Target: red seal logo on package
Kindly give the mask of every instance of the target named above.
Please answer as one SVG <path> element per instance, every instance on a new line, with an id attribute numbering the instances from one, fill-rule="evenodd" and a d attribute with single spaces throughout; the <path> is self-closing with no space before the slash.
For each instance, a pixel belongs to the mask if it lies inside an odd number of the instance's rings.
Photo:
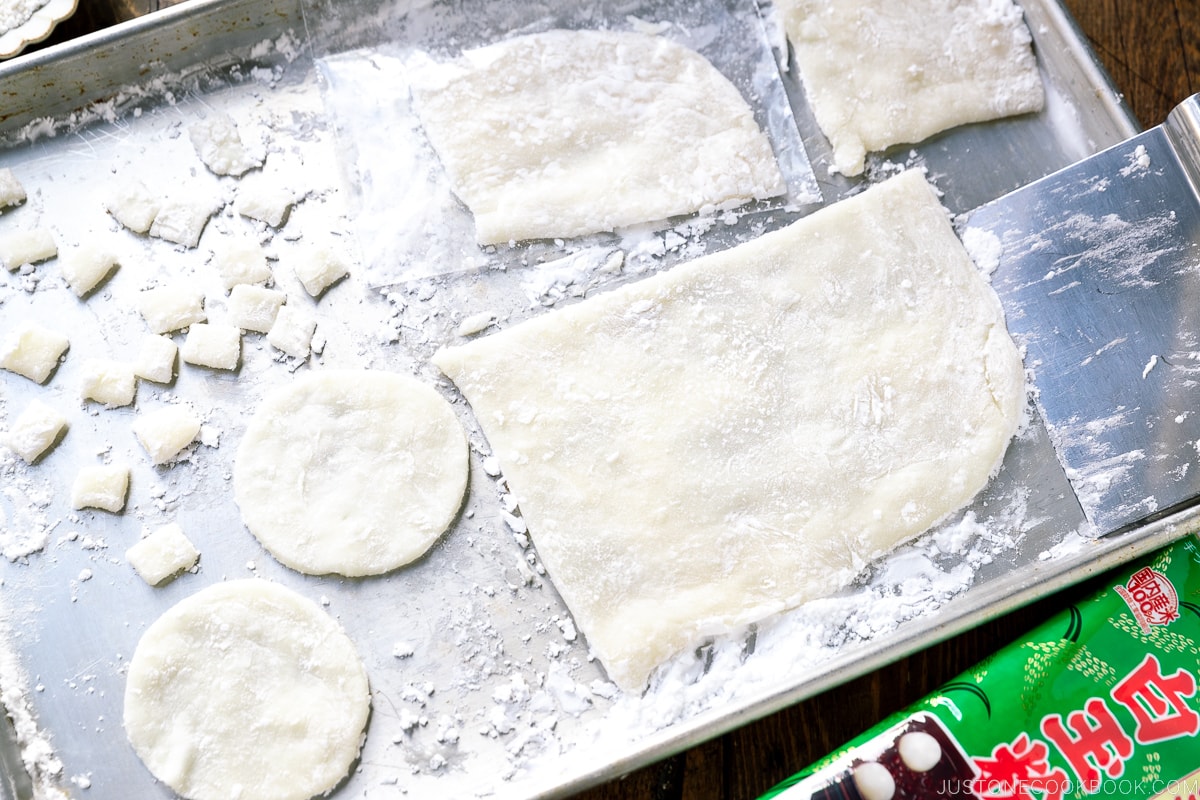
<path id="1" fill-rule="evenodd" d="M 1144 633 L 1149 633 L 1152 625 L 1167 625 L 1179 618 L 1177 590 L 1165 575 L 1147 566 L 1139 570 L 1132 575 L 1126 585 L 1113 587 L 1115 591 L 1123 598 Z"/>

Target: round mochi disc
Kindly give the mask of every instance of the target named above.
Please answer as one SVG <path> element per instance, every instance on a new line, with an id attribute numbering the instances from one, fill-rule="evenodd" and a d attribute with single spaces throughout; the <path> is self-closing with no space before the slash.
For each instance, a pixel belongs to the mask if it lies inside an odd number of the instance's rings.
<path id="1" fill-rule="evenodd" d="M 213 585 L 173 606 L 145 631 L 129 664 L 124 702 L 124 727 L 134 750 L 155 777 L 189 800 L 226 799 L 237 796 L 267 800 L 303 800 L 332 790 L 345 778 L 361 749 L 371 701 L 366 674 L 355 648 L 338 624 L 315 603 L 279 585 L 257 579 L 243 579 Z"/>
<path id="2" fill-rule="evenodd" d="M 246 525 L 269 552 L 285 565 L 307 574 L 374 575 L 389 571 L 419 558 L 453 522 L 464 496 L 468 474 L 468 449 L 465 434 L 449 404 L 432 388 L 412 378 L 378 370 L 325 370 L 308 374 L 268 394 L 252 418 L 237 452 L 233 477 L 235 497 Z"/>

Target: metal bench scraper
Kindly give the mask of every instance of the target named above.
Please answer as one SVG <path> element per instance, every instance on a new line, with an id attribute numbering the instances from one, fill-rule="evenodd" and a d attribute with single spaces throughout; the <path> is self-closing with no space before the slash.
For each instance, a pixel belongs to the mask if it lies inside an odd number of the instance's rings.
<path id="1" fill-rule="evenodd" d="M 972 251 L 1000 253 L 992 280 L 1006 312 L 1009 329 L 1026 354 L 1038 408 L 1079 503 L 1099 535 L 1115 532 L 1200 501 L 1200 94 L 1178 105 L 1163 124 L 969 212 L 959 231 Z"/>

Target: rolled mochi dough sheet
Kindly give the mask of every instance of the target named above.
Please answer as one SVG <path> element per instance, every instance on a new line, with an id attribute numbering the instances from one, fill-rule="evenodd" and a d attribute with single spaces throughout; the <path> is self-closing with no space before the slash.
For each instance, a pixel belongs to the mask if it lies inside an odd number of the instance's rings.
<path id="1" fill-rule="evenodd" d="M 903 143 L 914 144 L 955 126 L 1041 110 L 1045 93 L 1021 10 L 1009 0 L 777 0 L 809 103 L 820 128 L 834 148 L 834 169 L 852 177 L 863 172 L 865 154 Z"/>
<path id="2" fill-rule="evenodd" d="M 124 701 L 124 727 L 134 749 L 153 775 L 181 795 L 192 800 L 224 800 L 238 796 L 269 800 L 303 800 L 336 788 L 359 755 L 371 704 L 367 676 L 355 648 L 340 626 L 313 602 L 286 588 L 260 579 L 244 579 L 215 584 L 176 604 L 146 629 L 129 663 Z"/>
<path id="3" fill-rule="evenodd" d="M 325 370 L 308 373 L 268 394 L 254 414 L 236 454 L 233 477 L 235 497 L 246 525 L 272 555 L 287 566 L 304 573 L 362 576 L 385 573 L 419 558 L 453 522 L 464 497 L 468 474 L 468 449 L 464 431 L 449 404 L 432 388 L 411 377 L 373 370 Z"/>
<path id="4" fill-rule="evenodd" d="M 453 190 L 474 215 L 478 244 L 494 244 L 517 240 L 578 236 L 783 194 L 786 188 L 771 146 L 737 88 L 697 52 L 664 38 L 632 31 L 554 30 L 524 35 L 463 53 L 455 62 L 426 63 L 410 75 L 415 106 L 425 132 L 445 168 Z"/>
<path id="5" fill-rule="evenodd" d="M 1025 411 L 1024 370 L 995 293 L 977 271 L 921 174 L 911 170 L 761 238 L 436 354 L 433 361 L 465 394 L 498 460 L 548 572 L 611 679 L 627 690 L 640 690 L 657 664 L 713 636 L 842 588 L 869 562 L 967 505 L 997 469 Z"/>

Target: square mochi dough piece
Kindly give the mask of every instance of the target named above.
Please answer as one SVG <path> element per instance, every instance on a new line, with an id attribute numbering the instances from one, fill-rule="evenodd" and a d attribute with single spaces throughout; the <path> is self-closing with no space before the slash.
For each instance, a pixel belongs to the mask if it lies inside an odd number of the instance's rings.
<path id="1" fill-rule="evenodd" d="M 1006 332 L 1001 305 L 953 232 L 945 211 L 919 172 L 909 171 L 745 244 L 712 254 L 434 355 L 433 363 L 461 389 L 492 449 L 548 574 L 611 680 L 638 693 L 658 664 L 705 641 L 845 587 L 867 564 L 969 504 L 995 473 L 1025 413 L 1025 374 L 1018 350 Z"/>
<path id="2" fill-rule="evenodd" d="M 199 196 L 188 196 L 167 199 L 161 203 L 149 229 L 149 235 L 189 248 L 195 248 L 198 244 L 203 231 L 209 220 L 219 209 L 221 205 L 219 201 Z"/>
<path id="3" fill-rule="evenodd" d="M 85 400 L 92 400 L 109 407 L 127 406 L 133 403 L 136 394 L 137 382 L 133 367 L 129 364 L 107 359 L 88 359 L 81 368 L 81 397 Z"/>
<path id="4" fill-rule="evenodd" d="M 314 316 L 294 305 L 285 305 L 279 309 L 274 322 L 267 334 L 267 340 L 269 344 L 287 355 L 295 358 L 304 359 L 309 356 L 312 342 L 317 323 Z"/>
<path id="5" fill-rule="evenodd" d="M 69 347 L 68 336 L 33 323 L 26 323 L 11 334 L 0 346 L 0 367 L 23 376 L 40 384 L 45 382 L 57 366 L 61 357 Z"/>
<path id="6" fill-rule="evenodd" d="M 39 263 L 54 258 L 57 254 L 57 245 L 51 231 L 45 227 L 14 232 L 0 238 L 0 262 L 8 271 L 15 271 L 23 266 Z"/>
<path id="7" fill-rule="evenodd" d="M 161 384 L 168 384 L 173 381 L 178 352 L 178 347 L 173 340 L 166 336 L 157 334 L 145 334 L 142 339 L 138 354 L 133 366 L 134 374 L 142 379 Z"/>
<path id="8" fill-rule="evenodd" d="M 159 334 L 168 333 L 185 328 L 195 323 L 204 322 L 207 318 L 204 306 L 204 294 L 202 289 L 180 282 L 167 284 L 142 291 L 138 296 L 135 303 L 137 309 L 146 322 L 152 333 Z"/>
<path id="9" fill-rule="evenodd" d="M 255 285 L 242 284 L 233 287 L 229 296 L 228 309 L 228 317 L 230 324 L 242 329 L 259 333 L 268 333 L 274 323 L 281 308 L 286 301 L 286 295 L 282 292 Z"/>
<path id="10" fill-rule="evenodd" d="M 18 416 L 4 437 L 3 442 L 29 464 L 33 464 L 54 445 L 67 426 L 67 419 L 53 408 L 43 402 L 35 400 Z"/>
<path id="11" fill-rule="evenodd" d="M 295 194 L 286 187 L 264 179 L 244 181 L 239 187 L 235 210 L 241 215 L 264 223 L 273 228 L 277 228 L 282 224 L 295 200 Z"/>
<path id="12" fill-rule="evenodd" d="M 159 527 L 132 546 L 126 552 L 126 559 L 142 579 L 151 586 L 163 585 L 169 579 L 194 566 L 199 558 L 199 552 L 177 523 L 172 523 Z"/>
<path id="13" fill-rule="evenodd" d="M 124 227 L 136 233 L 145 234 L 149 231 L 162 204 L 162 200 L 138 180 L 129 180 L 118 184 L 104 203 L 105 208 L 112 217 Z"/>
<path id="14" fill-rule="evenodd" d="M 11 169 L 3 167 L 0 171 L 0 213 L 6 208 L 19 205 L 28 199 L 24 188 Z"/>
<path id="15" fill-rule="evenodd" d="M 59 266 L 63 276 L 68 285 L 77 296 L 82 298 L 92 291 L 118 267 L 118 259 L 110 250 L 95 244 L 87 243 L 64 252 L 59 259 Z"/>
<path id="16" fill-rule="evenodd" d="M 213 263 L 221 276 L 226 291 L 231 291 L 236 285 L 247 284 L 257 285 L 269 282 L 273 276 L 265 249 L 256 241 L 246 236 L 230 236 L 218 240 L 213 246 Z"/>
<path id="17" fill-rule="evenodd" d="M 791 42 L 806 94 L 820 128 L 834 148 L 834 170 L 853 177 L 864 171 L 865 155 L 899 144 L 916 144 L 937 133 L 957 126 L 1041 110 L 1045 96 L 1031 44 L 1032 38 L 1019 9 L 1011 0 L 778 0 L 787 36 Z"/>
<path id="18" fill-rule="evenodd" d="M 190 326 L 184 342 L 179 349 L 179 356 L 183 361 L 193 365 L 225 370 L 235 370 L 238 366 L 241 354 L 241 330 L 233 325 L 218 323 L 197 323 Z"/>
<path id="19" fill-rule="evenodd" d="M 165 464 L 177 456 L 199 435 L 202 420 L 187 406 L 181 404 L 167 406 L 140 414 L 132 424 L 133 432 L 155 465 Z"/>
<path id="20" fill-rule="evenodd" d="M 345 262 L 329 248 L 324 246 L 306 250 L 296 256 L 295 273 L 309 295 L 319 297 L 325 290 L 348 274 L 349 270 Z"/>
<path id="21" fill-rule="evenodd" d="M 118 465 L 96 465 L 81 469 L 77 475 L 72 487 L 71 497 L 72 507 L 76 509 L 94 508 L 114 513 L 118 513 L 123 510 L 128 489 L 130 473 L 129 467 Z"/>

